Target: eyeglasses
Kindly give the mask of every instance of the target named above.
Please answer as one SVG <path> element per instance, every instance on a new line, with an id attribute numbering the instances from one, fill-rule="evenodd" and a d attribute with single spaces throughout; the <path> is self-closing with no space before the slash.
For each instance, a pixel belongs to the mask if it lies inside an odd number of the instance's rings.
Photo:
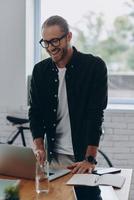
<path id="1" fill-rule="evenodd" d="M 39 42 L 43 48 L 48 48 L 50 43 L 53 47 L 58 47 L 60 45 L 60 41 L 65 37 L 68 35 L 66 34 L 65 34 L 59 38 L 54 38 L 48 41 L 49 40 L 45 40 L 41 39 Z"/>

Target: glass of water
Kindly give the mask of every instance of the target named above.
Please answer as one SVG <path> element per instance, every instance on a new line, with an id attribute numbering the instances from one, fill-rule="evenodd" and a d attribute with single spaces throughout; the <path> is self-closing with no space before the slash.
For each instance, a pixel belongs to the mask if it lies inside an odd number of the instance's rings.
<path id="1" fill-rule="evenodd" d="M 35 179 L 36 187 L 36 191 L 38 194 L 44 192 L 44 193 L 48 193 L 49 191 L 49 164 L 47 160 L 45 161 L 44 162 L 44 163 L 40 165 L 37 161 L 36 166 L 36 181 Z"/>

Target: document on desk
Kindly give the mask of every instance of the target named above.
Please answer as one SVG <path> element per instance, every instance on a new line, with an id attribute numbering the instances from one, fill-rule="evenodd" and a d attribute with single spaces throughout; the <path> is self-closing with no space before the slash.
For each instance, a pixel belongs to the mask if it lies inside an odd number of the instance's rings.
<path id="1" fill-rule="evenodd" d="M 67 185 L 79 185 L 92 186 L 103 185 L 107 185 L 115 187 L 120 188 L 122 187 L 125 181 L 125 177 L 121 176 L 122 175 L 112 174 L 106 174 L 99 176 L 101 175 L 89 174 L 74 174 L 71 178 L 67 183 Z"/>

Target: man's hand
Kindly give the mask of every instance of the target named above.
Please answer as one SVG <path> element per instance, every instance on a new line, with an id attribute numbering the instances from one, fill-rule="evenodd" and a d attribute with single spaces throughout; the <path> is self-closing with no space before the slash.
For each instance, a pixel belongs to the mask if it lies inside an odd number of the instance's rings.
<path id="1" fill-rule="evenodd" d="M 43 138 L 38 138 L 34 139 L 34 152 L 37 160 L 40 164 L 44 164 L 43 163 L 46 158 L 46 153 L 44 147 L 44 142 Z"/>
<path id="2" fill-rule="evenodd" d="M 68 168 L 68 169 L 72 170 L 72 173 L 81 173 L 79 174 L 84 173 L 92 173 L 92 172 L 95 168 L 95 164 L 93 164 L 85 160 L 83 161 L 74 163 L 66 168 Z"/>
<path id="3" fill-rule="evenodd" d="M 43 164 L 45 159 L 46 159 L 46 155 L 45 150 L 43 150 L 37 149 L 36 151 L 35 149 L 35 154 L 37 161 L 41 164 Z"/>

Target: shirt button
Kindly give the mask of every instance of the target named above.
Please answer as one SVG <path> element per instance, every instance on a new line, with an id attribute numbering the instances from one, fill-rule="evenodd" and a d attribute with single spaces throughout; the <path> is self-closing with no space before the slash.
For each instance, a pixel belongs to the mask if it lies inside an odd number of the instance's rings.
<path id="1" fill-rule="evenodd" d="M 54 94 L 54 97 L 57 98 L 57 94 Z"/>
<path id="2" fill-rule="evenodd" d="M 52 71 L 54 71 L 54 68 L 52 68 Z"/>
<path id="3" fill-rule="evenodd" d="M 58 80 L 56 79 L 53 81 L 58 82 Z"/>
<path id="4" fill-rule="evenodd" d="M 57 124 L 53 123 L 53 127 L 57 126 L 55 125 Z"/>
<path id="5" fill-rule="evenodd" d="M 56 112 L 56 109 L 53 109 L 54 112 Z"/>
<path id="6" fill-rule="evenodd" d="M 50 140 L 54 141 L 56 139 L 53 138 Z"/>

